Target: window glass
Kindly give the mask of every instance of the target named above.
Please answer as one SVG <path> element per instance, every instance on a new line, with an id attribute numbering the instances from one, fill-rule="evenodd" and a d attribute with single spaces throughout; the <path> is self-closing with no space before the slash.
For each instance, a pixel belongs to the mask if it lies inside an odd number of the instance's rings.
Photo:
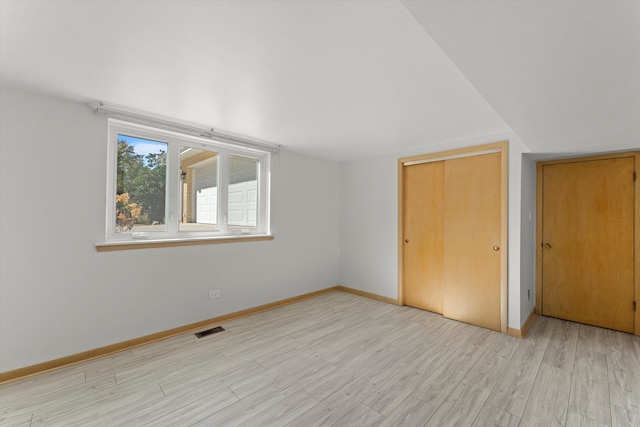
<path id="1" fill-rule="evenodd" d="M 180 150 L 181 202 L 181 211 L 179 231 L 214 231 L 218 229 L 218 165 L 219 155 L 214 151 L 181 146 Z"/>
<path id="2" fill-rule="evenodd" d="M 253 148 L 235 146 L 228 143 L 191 136 L 138 124 L 109 119 L 109 136 L 106 220 L 106 243 L 129 242 L 134 244 L 139 240 L 159 241 L 167 240 L 212 239 L 248 235 L 269 234 L 269 197 L 270 185 L 269 174 L 270 156 L 269 152 Z"/>
<path id="3" fill-rule="evenodd" d="M 166 186 L 167 172 L 166 163 L 167 143 L 121 134 L 117 134 L 117 141 L 116 202 L 115 229 L 116 233 L 129 232 L 166 231 Z"/>
<path id="4" fill-rule="evenodd" d="M 228 191 L 228 223 L 230 229 L 244 229 L 248 230 L 255 229 L 257 225 L 258 193 L 258 169 L 259 163 L 257 159 L 250 158 L 234 155 L 229 155 L 229 175 L 230 177 Z"/>

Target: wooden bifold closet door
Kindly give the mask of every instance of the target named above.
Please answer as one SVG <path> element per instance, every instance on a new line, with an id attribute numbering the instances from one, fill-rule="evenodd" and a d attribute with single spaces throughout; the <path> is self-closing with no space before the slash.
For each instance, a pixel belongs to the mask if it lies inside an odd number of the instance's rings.
<path id="1" fill-rule="evenodd" d="M 501 331 L 501 152 L 493 152 L 411 165 L 403 167 L 403 261 L 402 265 L 404 302 L 408 305 L 440 313 L 447 317 L 495 330 Z"/>

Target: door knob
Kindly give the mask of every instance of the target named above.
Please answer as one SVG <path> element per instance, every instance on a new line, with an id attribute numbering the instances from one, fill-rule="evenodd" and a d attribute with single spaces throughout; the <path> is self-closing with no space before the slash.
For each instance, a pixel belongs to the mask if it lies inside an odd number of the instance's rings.
<path id="1" fill-rule="evenodd" d="M 499 251 L 500 249 L 501 248 L 497 245 L 495 245 L 491 248 L 495 251 Z"/>
<path id="2" fill-rule="evenodd" d="M 544 247 L 548 249 L 552 248 L 552 245 L 549 243 L 545 243 Z"/>
<path id="3" fill-rule="evenodd" d="M 405 243 L 409 243 L 409 239 L 407 239 L 409 238 L 405 239 Z"/>

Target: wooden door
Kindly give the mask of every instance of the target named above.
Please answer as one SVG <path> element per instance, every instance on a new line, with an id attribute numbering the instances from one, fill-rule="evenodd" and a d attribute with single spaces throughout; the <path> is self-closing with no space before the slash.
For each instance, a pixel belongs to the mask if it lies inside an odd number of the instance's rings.
<path id="1" fill-rule="evenodd" d="M 445 165 L 444 245 L 444 281 L 443 316 L 499 331 L 501 330 L 501 193 L 501 153 L 493 153 L 446 160 Z"/>
<path id="2" fill-rule="evenodd" d="M 444 161 L 440 161 L 403 167 L 403 201 L 404 205 L 403 212 L 404 241 L 403 246 L 404 253 L 403 262 L 404 292 L 405 304 L 442 314 L 442 282 L 444 249 L 443 245 L 444 227 Z"/>
<path id="3" fill-rule="evenodd" d="M 542 313 L 546 315 L 627 332 L 634 332 L 633 302 L 634 298 L 634 157 L 607 159 L 543 165 L 542 173 Z"/>

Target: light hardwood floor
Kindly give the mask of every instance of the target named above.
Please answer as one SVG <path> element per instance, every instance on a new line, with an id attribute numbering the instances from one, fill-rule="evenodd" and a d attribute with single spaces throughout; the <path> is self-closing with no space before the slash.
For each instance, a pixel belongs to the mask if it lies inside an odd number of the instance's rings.
<path id="1" fill-rule="evenodd" d="M 640 426 L 640 337 L 545 317 L 536 318 L 524 340 L 451 320 L 413 308 L 396 306 L 341 292 L 334 292 L 277 309 L 221 324 L 227 331 L 199 339 L 190 333 L 100 359 L 0 386 L 0 425 L 5 426 L 237 426 L 484 426 L 488 425 L 507 426 Z"/>

